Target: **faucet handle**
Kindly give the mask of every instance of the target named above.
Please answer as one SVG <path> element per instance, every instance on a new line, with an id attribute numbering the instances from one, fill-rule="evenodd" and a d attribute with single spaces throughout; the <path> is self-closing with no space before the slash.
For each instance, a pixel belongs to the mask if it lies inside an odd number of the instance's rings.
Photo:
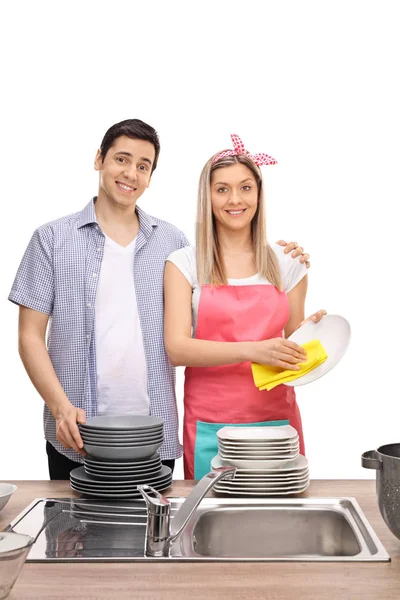
<path id="1" fill-rule="evenodd" d="M 170 501 L 159 493 L 159 492 L 149 485 L 145 484 L 143 485 L 138 485 L 137 488 L 141 494 L 145 501 L 149 512 L 159 515 L 166 515 L 170 513 Z"/>

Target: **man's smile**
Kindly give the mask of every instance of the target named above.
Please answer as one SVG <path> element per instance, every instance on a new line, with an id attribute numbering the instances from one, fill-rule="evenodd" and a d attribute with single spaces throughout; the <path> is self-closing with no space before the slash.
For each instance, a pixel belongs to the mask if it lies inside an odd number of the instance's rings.
<path id="1" fill-rule="evenodd" d="M 133 192 L 137 190 L 137 188 L 118 181 L 116 181 L 117 186 L 119 189 L 121 191 L 125 193 L 129 193 Z"/>

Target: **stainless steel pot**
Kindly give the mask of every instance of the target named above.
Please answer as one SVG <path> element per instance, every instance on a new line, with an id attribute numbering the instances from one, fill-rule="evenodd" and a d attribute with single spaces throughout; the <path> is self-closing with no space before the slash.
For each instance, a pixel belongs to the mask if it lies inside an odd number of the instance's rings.
<path id="1" fill-rule="evenodd" d="M 392 533 L 400 540 L 400 443 L 381 446 L 376 450 L 367 451 L 362 454 L 362 467 L 376 470 L 376 489 L 379 509 L 386 524 Z"/>

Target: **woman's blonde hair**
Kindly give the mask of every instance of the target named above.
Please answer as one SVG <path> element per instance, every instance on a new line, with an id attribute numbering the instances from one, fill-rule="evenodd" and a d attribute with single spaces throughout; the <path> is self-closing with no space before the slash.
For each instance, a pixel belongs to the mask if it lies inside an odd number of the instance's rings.
<path id="1" fill-rule="evenodd" d="M 198 195 L 196 233 L 196 250 L 197 276 L 200 285 L 205 284 L 222 285 L 227 284 L 226 273 L 218 241 L 211 200 L 211 175 L 217 169 L 231 166 L 238 163 L 245 165 L 251 172 L 255 178 L 258 190 L 258 204 L 256 212 L 251 223 L 251 237 L 257 272 L 266 278 L 281 291 L 282 283 L 277 257 L 267 242 L 266 229 L 265 204 L 262 175 L 258 166 L 246 155 L 239 155 L 227 156 L 214 163 L 217 153 L 205 165 L 200 175 Z"/>

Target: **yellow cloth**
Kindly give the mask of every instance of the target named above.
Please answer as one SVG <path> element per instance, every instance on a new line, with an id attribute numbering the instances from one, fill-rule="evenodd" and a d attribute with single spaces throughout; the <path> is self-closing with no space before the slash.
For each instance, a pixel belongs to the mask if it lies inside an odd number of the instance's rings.
<path id="1" fill-rule="evenodd" d="M 302 345 L 307 355 L 306 362 L 299 364 L 300 370 L 296 371 L 288 370 L 283 370 L 282 368 L 252 363 L 252 370 L 254 382 L 256 386 L 260 390 L 270 390 L 279 385 L 291 381 L 295 380 L 311 371 L 324 362 L 328 357 L 327 353 L 319 340 L 313 340 Z"/>

